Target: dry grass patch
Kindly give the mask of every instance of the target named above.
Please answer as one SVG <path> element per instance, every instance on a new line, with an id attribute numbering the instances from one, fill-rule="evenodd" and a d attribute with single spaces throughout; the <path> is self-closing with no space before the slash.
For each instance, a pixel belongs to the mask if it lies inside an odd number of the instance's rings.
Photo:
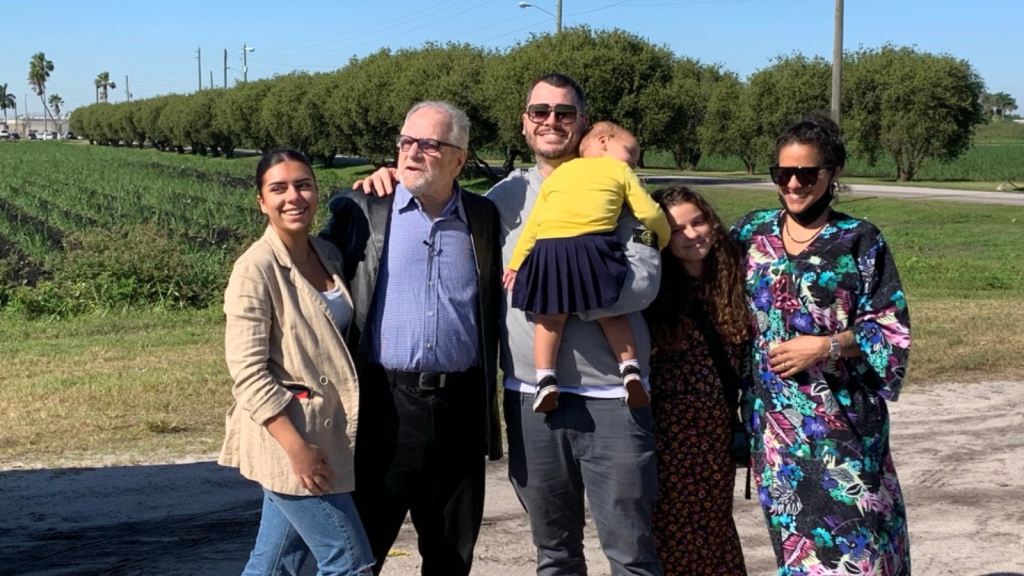
<path id="1" fill-rule="evenodd" d="M 1024 371 L 1024 311 L 1019 301 L 1010 299 L 972 300 L 942 299 L 911 300 L 910 305 L 912 327 L 914 339 L 908 375 L 909 381 L 914 385 L 938 382 L 975 382 L 985 380 L 1019 380 Z"/>
<path id="2" fill-rule="evenodd" d="M 23 466 L 102 465 L 175 460 L 184 456 L 215 453 L 223 437 L 223 415 L 231 403 L 230 382 L 223 360 L 223 319 L 219 313 L 164 314 L 148 312 L 131 316 L 93 317 L 50 323 L 29 322 L 8 318 L 0 324 L 0 408 L 5 426 L 0 427 L 0 469 Z M 944 382 L 968 382 L 996 379 L 1018 380 L 1024 371 L 1024 310 L 1013 298 L 991 299 L 910 299 L 914 340 L 908 389 Z"/>
<path id="3" fill-rule="evenodd" d="M 216 450 L 223 435 L 223 413 L 230 404 L 230 381 L 223 363 L 223 320 L 213 313 L 171 315 L 151 313 L 144 316 L 89 318 L 50 324 L 28 323 L 5 326 L 6 337 L 0 345 L 0 410 L 4 415 L 4 425 L 0 430 L 0 468 L 26 461 L 59 461 L 73 455 L 132 454 L 143 461 L 158 453 L 172 455 Z M 19 330 L 31 326 L 36 330 Z"/>

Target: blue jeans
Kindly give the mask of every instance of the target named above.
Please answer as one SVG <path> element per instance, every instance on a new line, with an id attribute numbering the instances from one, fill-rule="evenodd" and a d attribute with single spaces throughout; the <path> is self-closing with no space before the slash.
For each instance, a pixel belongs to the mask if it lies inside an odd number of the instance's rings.
<path id="1" fill-rule="evenodd" d="M 264 489 L 264 500 L 260 527 L 256 542 L 242 576 L 297 576 L 308 554 L 311 550 L 318 563 L 318 574 L 322 576 L 353 576 L 370 574 L 374 561 L 367 538 L 358 516 L 350 493 L 341 493 L 322 496 L 295 496 L 282 494 Z"/>
<path id="2" fill-rule="evenodd" d="M 506 389 L 503 394 L 509 451 L 509 472 L 512 483 L 528 514 L 537 555 L 537 576 L 586 576 L 587 568 L 583 550 L 583 532 L 585 521 L 584 493 L 588 498 L 601 546 L 609 562 L 612 576 L 662 576 L 663 572 L 653 538 L 651 516 L 657 494 L 654 423 L 650 407 L 630 410 L 623 399 L 600 399 L 565 393 L 560 395 L 558 407 L 546 415 L 533 412 L 531 408 L 535 395 Z"/>

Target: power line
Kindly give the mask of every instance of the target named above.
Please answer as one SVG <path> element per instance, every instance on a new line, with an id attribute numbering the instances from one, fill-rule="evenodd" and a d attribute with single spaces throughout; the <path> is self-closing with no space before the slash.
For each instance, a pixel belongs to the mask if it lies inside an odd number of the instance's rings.
<path id="1" fill-rule="evenodd" d="M 335 39 L 352 40 L 372 36 L 381 31 L 390 32 L 403 25 L 415 23 L 428 17 L 432 17 L 444 12 L 473 1 L 474 0 L 463 0 L 455 4 L 439 10 L 435 3 L 430 5 L 424 9 L 393 18 L 379 24 L 362 28 L 363 33 L 357 34 L 346 33 L 317 38 L 311 38 L 293 41 L 273 43 L 261 43 L 261 45 L 272 47 L 286 45 L 303 45 L 299 49 L 333 44 Z M 428 16 L 415 17 L 425 13 Z M 482 5 L 488 3 L 483 1 Z M 402 20 L 409 20 L 407 23 Z"/>
<path id="2" fill-rule="evenodd" d="M 433 12 L 432 16 L 440 16 L 415 27 L 407 27 L 399 29 L 393 27 L 388 30 L 391 34 L 384 36 L 379 36 L 367 41 L 340 46 L 327 50 L 297 53 L 283 53 L 277 54 L 288 58 L 296 57 L 334 54 L 370 45 L 378 45 L 392 39 L 399 38 L 407 34 L 442 23 L 450 19 L 449 15 L 442 15 L 445 10 Z M 462 15 L 484 7 L 491 2 L 484 1 L 462 11 Z M 473 0 L 465 0 L 451 7 L 460 6 Z M 322 45 L 335 44 L 330 42 Z M 310 48 L 316 45 L 306 46 Z M 320 67 L 316 65 L 312 67 Z"/>

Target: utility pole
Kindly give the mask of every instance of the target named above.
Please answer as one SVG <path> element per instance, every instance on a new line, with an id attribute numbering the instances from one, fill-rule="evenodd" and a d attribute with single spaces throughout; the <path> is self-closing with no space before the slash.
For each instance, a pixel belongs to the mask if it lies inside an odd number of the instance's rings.
<path id="1" fill-rule="evenodd" d="M 228 53 L 227 49 L 224 49 L 223 54 L 223 86 L 225 89 L 228 87 L 227 82 L 228 60 Z"/>
<path id="2" fill-rule="evenodd" d="M 198 74 L 198 90 L 202 90 L 202 85 L 201 62 L 201 48 L 197 46 L 197 50 Z"/>
<path id="3" fill-rule="evenodd" d="M 209 89 L 213 89 L 214 88 L 213 79 L 213 73 L 212 68 L 209 72 L 210 78 Z"/>
<path id="4" fill-rule="evenodd" d="M 126 100 L 130 102 L 131 100 L 131 94 L 129 88 L 129 79 L 128 75 L 125 75 L 125 84 Z"/>
<path id="5" fill-rule="evenodd" d="M 555 19 L 556 29 L 556 34 L 560 34 L 562 30 L 562 0 L 557 0 L 556 5 L 556 15 Z"/>
<path id="6" fill-rule="evenodd" d="M 254 48 L 250 47 L 243 43 L 243 49 L 242 53 L 243 59 L 243 82 L 247 82 L 247 53 L 254 51 Z"/>
<path id="7" fill-rule="evenodd" d="M 843 54 L 843 25 L 844 7 L 843 0 L 836 0 L 835 7 L 834 42 L 832 80 L 831 115 L 838 126 L 840 122 L 841 104 L 841 85 Z"/>

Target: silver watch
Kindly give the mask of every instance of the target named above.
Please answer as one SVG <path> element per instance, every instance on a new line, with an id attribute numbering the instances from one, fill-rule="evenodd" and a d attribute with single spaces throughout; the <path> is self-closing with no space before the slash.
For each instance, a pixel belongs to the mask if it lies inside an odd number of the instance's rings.
<path id="1" fill-rule="evenodd" d="M 830 362 L 836 362 L 841 356 L 842 352 L 842 348 L 837 336 L 833 334 L 829 336 L 829 350 L 828 352 Z"/>

